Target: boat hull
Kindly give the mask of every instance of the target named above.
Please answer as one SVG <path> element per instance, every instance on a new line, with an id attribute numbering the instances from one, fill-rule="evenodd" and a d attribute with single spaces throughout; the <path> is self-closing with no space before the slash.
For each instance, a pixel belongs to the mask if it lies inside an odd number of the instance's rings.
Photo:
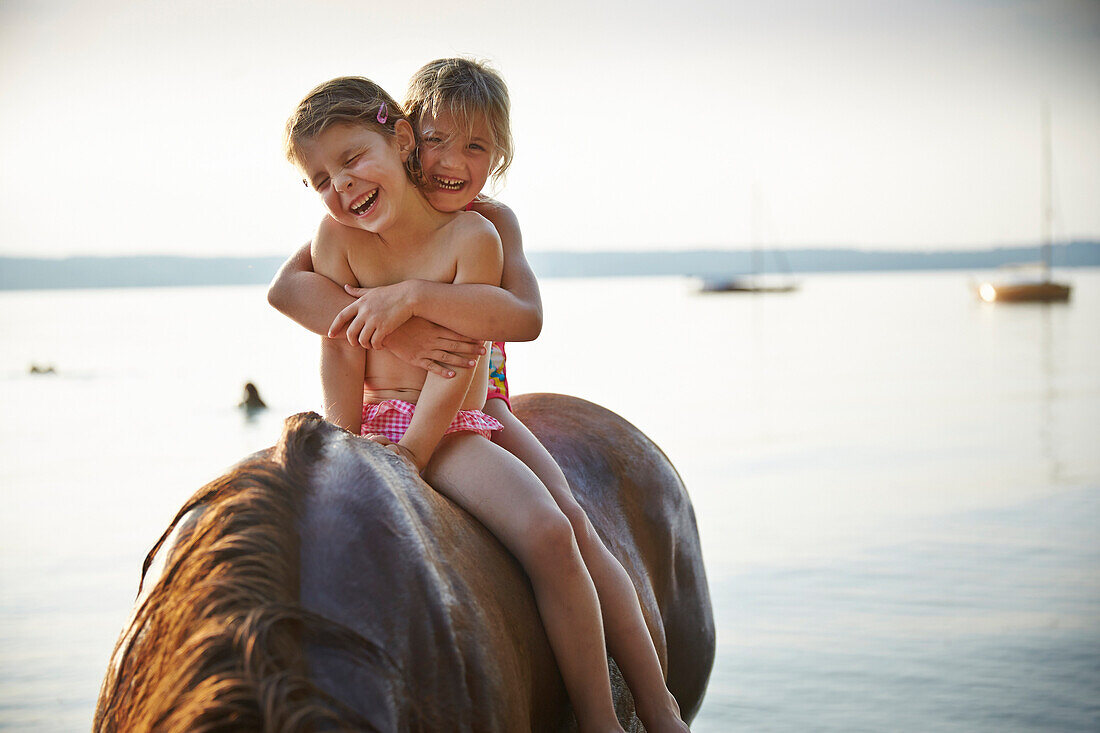
<path id="1" fill-rule="evenodd" d="M 796 291 L 799 287 L 795 284 L 777 284 L 773 285 L 759 284 L 747 279 L 705 279 L 699 291 L 705 293 L 787 293 Z"/>
<path id="2" fill-rule="evenodd" d="M 979 287 L 979 296 L 988 302 L 1065 302 L 1069 300 L 1071 287 L 1066 284 L 1046 281 L 1037 283 L 985 283 Z"/>

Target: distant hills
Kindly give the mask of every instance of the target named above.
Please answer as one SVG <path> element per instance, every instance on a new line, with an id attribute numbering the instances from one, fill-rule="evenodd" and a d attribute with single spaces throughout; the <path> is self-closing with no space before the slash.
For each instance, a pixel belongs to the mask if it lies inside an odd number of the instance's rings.
<path id="1" fill-rule="evenodd" d="M 131 256 L 127 257 L 77 257 L 61 259 L 0 257 L 0 290 L 262 284 L 269 282 L 282 262 L 281 257 L 213 258 L 162 256 Z M 982 250 L 924 252 L 847 249 L 795 249 L 757 254 L 759 271 L 769 273 L 789 271 L 799 273 L 916 270 L 985 270 L 1011 263 L 1037 260 L 1037 247 L 1006 247 Z M 718 276 L 750 273 L 754 271 L 752 251 L 693 250 L 689 251 L 605 252 L 529 252 L 528 258 L 538 277 L 666 276 L 671 275 Z M 1100 241 L 1082 241 L 1055 245 L 1052 253 L 1055 267 L 1100 266 Z"/>
<path id="2" fill-rule="evenodd" d="M 790 272 L 794 273 L 914 270 L 985 270 L 1012 263 L 1038 260 L 1038 247 L 1005 247 L 983 250 L 926 252 L 847 249 L 797 249 L 759 252 L 756 256 L 758 271 L 764 273 Z M 529 253 L 528 257 L 537 275 L 544 277 L 559 277 L 676 275 L 715 276 L 754 273 L 754 253 L 749 250 L 722 251 L 697 250 L 693 251 L 622 252 L 592 252 L 586 253 L 552 252 Z M 1061 243 L 1053 247 L 1054 267 L 1100 266 L 1100 241 Z"/>

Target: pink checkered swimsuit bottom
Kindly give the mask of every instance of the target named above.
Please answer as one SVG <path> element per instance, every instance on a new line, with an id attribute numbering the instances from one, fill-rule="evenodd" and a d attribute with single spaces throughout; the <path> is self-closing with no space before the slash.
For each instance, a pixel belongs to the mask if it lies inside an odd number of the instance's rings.
<path id="1" fill-rule="evenodd" d="M 406 401 L 393 399 L 377 403 L 365 403 L 363 408 L 360 435 L 380 434 L 397 443 L 409 428 L 416 405 Z M 479 410 L 460 410 L 444 434 L 466 431 L 477 433 L 487 438 L 491 438 L 491 431 L 504 429 L 502 424 L 494 418 Z"/>

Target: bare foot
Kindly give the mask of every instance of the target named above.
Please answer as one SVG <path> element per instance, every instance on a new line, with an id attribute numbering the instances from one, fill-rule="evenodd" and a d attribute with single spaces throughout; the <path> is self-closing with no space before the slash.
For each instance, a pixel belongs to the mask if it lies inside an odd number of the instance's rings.
<path id="1" fill-rule="evenodd" d="M 678 705 L 670 693 L 666 704 L 644 709 L 636 705 L 636 712 L 648 733 L 689 733 L 690 728 L 682 721 Z"/>

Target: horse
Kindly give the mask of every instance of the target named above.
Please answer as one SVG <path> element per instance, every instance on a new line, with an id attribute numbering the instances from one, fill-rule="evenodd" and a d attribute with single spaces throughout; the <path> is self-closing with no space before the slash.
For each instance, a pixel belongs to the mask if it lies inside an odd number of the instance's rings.
<path id="1" fill-rule="evenodd" d="M 147 555 L 131 620 L 121 633 L 101 687 L 94 722 L 95 731 L 534 731 L 551 733 L 576 727 L 528 582 L 519 564 L 477 520 L 427 485 L 406 462 L 379 445 L 334 426 L 311 412 L 288 417 L 278 444 L 249 457 L 192 495 Z M 603 541 L 632 577 L 670 689 L 688 723 L 699 711 L 715 654 L 714 622 L 694 512 L 681 479 L 663 452 L 634 426 L 609 410 L 575 397 L 533 393 L 513 398 L 514 413 L 537 435 L 558 462 Z M 616 711 L 626 730 L 641 730 L 629 691 L 611 660 Z M 164 565 L 151 587 L 153 561 Z"/>

